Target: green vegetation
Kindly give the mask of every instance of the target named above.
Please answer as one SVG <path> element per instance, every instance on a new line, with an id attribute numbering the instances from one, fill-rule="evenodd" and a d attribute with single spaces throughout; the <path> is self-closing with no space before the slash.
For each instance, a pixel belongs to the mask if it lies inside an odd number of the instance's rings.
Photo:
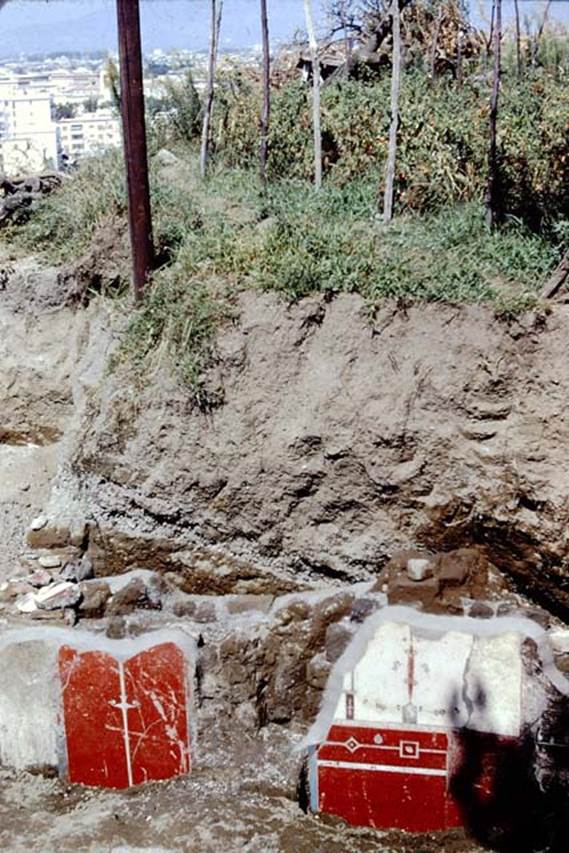
<path id="1" fill-rule="evenodd" d="M 170 118 L 151 133 L 152 187 L 156 243 L 164 263 L 125 334 L 122 355 L 140 366 L 166 359 L 174 364 L 203 407 L 211 403 L 203 387 L 204 368 L 213 355 L 212 342 L 217 325 L 233 316 L 236 295 L 244 288 L 278 290 L 291 302 L 314 292 L 362 294 L 372 312 L 384 298 L 493 304 L 497 314 L 507 317 L 536 304 L 539 289 L 569 241 L 569 114 L 564 73 L 557 62 L 548 70 L 540 67 L 520 81 L 513 73 L 505 78 L 500 121 L 500 160 L 507 219 L 502 228 L 491 233 L 484 222 L 483 203 L 487 156 L 488 80 L 473 78 L 462 86 L 445 77 L 431 87 L 424 73 L 415 69 L 405 73 L 396 193 L 398 218 L 387 230 L 376 213 L 387 143 L 389 74 L 368 82 L 340 82 L 324 88 L 323 107 L 326 159 L 326 186 L 318 192 L 308 183 L 312 165 L 310 114 L 307 89 L 295 78 L 274 92 L 269 185 L 263 190 L 257 175 L 259 84 L 238 72 L 222 81 L 214 119 L 214 165 L 207 183 L 198 181 L 195 142 L 199 129 L 196 93 L 191 78 L 170 93 Z M 51 261 L 70 263 L 88 250 L 96 228 L 112 217 L 125 217 L 125 195 L 120 152 L 87 163 L 57 192 L 41 201 L 28 224 L 6 236 L 23 250 L 44 251 Z M 156 154 L 166 146 L 177 158 Z"/>
<path id="2" fill-rule="evenodd" d="M 126 199 L 123 162 L 121 152 L 117 151 L 100 158 L 87 161 L 79 171 L 65 180 L 60 190 L 46 197 L 37 205 L 31 218 L 24 227 L 4 230 L 2 238 L 17 248 L 31 252 L 43 252 L 49 261 L 55 263 L 65 263 L 80 257 L 89 247 L 96 227 L 110 215 L 122 216 L 126 214 Z"/>
<path id="3" fill-rule="evenodd" d="M 411 70 L 404 76 L 401 97 L 401 120 L 396 177 L 397 210 L 425 213 L 459 202 L 482 199 L 487 175 L 489 82 L 475 78 L 461 87 L 444 77 L 433 87 L 424 73 Z M 566 78 L 542 74 L 519 81 L 514 77 L 506 79 L 501 102 L 500 121 L 501 161 L 506 209 L 535 228 L 546 227 L 559 216 L 569 217 L 569 115 Z M 385 162 L 389 127 L 390 78 L 387 74 L 374 82 L 345 81 L 323 88 L 322 111 L 326 171 L 329 183 L 343 186 L 373 169 L 380 181 Z M 298 80 L 280 89 L 274 97 L 270 145 L 270 173 L 274 181 L 289 178 L 310 179 L 314 159 L 311 147 L 309 89 Z M 216 149 L 220 160 L 232 166 L 254 167 L 258 150 L 256 117 L 259 112 L 259 91 L 247 80 L 236 78 L 218 102 Z"/>

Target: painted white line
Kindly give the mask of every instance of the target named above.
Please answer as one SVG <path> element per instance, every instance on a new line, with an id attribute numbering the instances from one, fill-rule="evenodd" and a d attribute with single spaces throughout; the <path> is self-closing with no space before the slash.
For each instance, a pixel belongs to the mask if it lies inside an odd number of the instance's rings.
<path id="1" fill-rule="evenodd" d="M 365 743 L 359 742 L 357 747 L 354 747 L 354 752 L 361 748 L 379 750 L 385 750 L 399 752 L 401 747 L 397 746 L 392 746 L 381 744 Z M 422 755 L 424 753 L 433 754 L 446 755 L 448 750 L 426 748 L 420 747 L 419 751 Z M 343 747 L 347 748 L 347 741 L 326 741 L 320 748 L 324 746 Z"/>
<path id="2" fill-rule="evenodd" d="M 324 760 L 318 760 L 318 767 L 326 767 L 338 769 L 360 770 L 378 772 L 406 774 L 447 777 L 447 771 L 443 769 L 413 767 L 389 765 L 379 765 L 364 763 L 354 763 L 338 761 Z"/>
<path id="3" fill-rule="evenodd" d="M 133 776 L 130 749 L 130 743 L 128 727 L 128 713 L 129 705 L 127 699 L 124 666 L 122 661 L 118 661 L 120 682 L 121 700 L 120 706 L 123 722 L 123 737 L 124 741 L 127 766 L 128 781 L 129 787 L 133 787 Z"/>
<path id="4" fill-rule="evenodd" d="M 350 729 L 357 728 L 371 728 L 380 731 L 394 731 L 406 735 L 422 732 L 427 734 L 447 737 L 457 730 L 450 727 L 445 727 L 435 728 L 431 725 L 416 723 L 412 724 L 412 729 L 406 724 L 401 721 L 397 722 L 392 722 L 381 720 L 367 720 L 363 719 L 349 720 L 345 718 L 337 717 L 331 722 L 331 726 Z"/>

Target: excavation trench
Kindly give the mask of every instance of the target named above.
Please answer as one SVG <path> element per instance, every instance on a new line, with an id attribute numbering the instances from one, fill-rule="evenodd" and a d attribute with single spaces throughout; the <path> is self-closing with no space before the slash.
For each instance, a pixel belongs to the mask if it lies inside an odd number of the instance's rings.
<path id="1" fill-rule="evenodd" d="M 173 849 L 348 850 L 377 849 L 378 833 L 304 815 L 299 806 L 300 741 L 315 718 L 331 668 L 365 618 L 387 603 L 409 603 L 391 557 L 402 549 L 419 548 L 424 555 L 467 548 L 469 568 L 453 594 L 419 595 L 416 603 L 450 613 L 526 612 L 552 632 L 563 632 L 567 618 L 568 498 L 565 344 L 569 327 L 569 310 L 561 305 L 547 318 L 527 316 L 507 326 L 484 307 L 381 309 L 374 334 L 359 297 L 341 296 L 331 302 L 310 298 L 290 307 L 273 294 L 241 294 L 236 324 L 219 331 L 217 360 L 206 381 L 223 389 L 223 404 L 206 415 L 193 405 L 187 390 L 165 371 L 134 388 L 126 368 L 107 369 L 121 326 L 101 301 L 78 310 L 31 302 L 30 311 L 10 301 L 14 283 L 0 300 L 1 341 L 0 392 L 0 582 L 16 579 L 1 595 L 3 631 L 19 625 L 67 625 L 69 630 L 134 637 L 159 629 L 184 626 L 198 646 L 195 695 L 200 736 L 195 770 L 189 777 L 127 793 L 93 791 L 67 786 L 58 779 L 0 767 L 0 846 L 23 850 L 40 837 L 46 849 L 90 849 L 94 836 L 101 845 L 169 846 Z M 22 614 L 17 605 L 39 565 L 48 586 L 64 578 L 73 588 L 72 605 Z M 475 850 L 462 832 L 419 838 L 383 833 L 383 849 Z M 44 293 L 55 271 L 30 270 L 28 261 L 23 273 Z M 484 584 L 477 573 L 482 563 L 488 568 Z"/>

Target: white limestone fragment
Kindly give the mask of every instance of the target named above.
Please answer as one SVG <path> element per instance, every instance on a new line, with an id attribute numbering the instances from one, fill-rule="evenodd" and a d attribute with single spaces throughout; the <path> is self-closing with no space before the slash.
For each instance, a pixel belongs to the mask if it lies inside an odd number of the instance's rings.
<path id="1" fill-rule="evenodd" d="M 433 572 L 430 560 L 416 558 L 407 560 L 407 574 L 410 579 L 414 581 L 421 581 L 432 576 Z"/>
<path id="2" fill-rule="evenodd" d="M 48 569 L 55 568 L 59 568 L 62 564 L 61 558 L 55 555 L 45 555 L 40 557 L 38 561 L 42 568 Z"/>
<path id="3" fill-rule="evenodd" d="M 38 606 L 35 597 L 35 593 L 29 592 L 20 598 L 16 603 L 16 607 L 18 611 L 24 614 L 29 614 L 34 612 L 38 610 Z"/>

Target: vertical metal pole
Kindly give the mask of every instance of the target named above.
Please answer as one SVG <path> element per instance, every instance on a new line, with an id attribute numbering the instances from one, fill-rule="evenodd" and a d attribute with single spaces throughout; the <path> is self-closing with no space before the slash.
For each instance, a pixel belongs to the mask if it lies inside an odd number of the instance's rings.
<path id="1" fill-rule="evenodd" d="M 129 221 L 133 267 L 133 287 L 135 302 L 140 302 L 153 265 L 154 258 L 145 120 L 139 0 L 117 0 L 117 6 L 123 134 L 127 182 Z"/>
<path id="2" fill-rule="evenodd" d="M 271 100 L 271 67 L 269 31 L 267 0 L 261 0 L 260 11 L 261 9 L 261 25 L 263 52 L 263 104 L 260 129 L 261 130 L 260 159 L 260 172 L 263 185 L 266 185 L 267 179 L 267 169 L 269 146 L 269 140 Z"/>

